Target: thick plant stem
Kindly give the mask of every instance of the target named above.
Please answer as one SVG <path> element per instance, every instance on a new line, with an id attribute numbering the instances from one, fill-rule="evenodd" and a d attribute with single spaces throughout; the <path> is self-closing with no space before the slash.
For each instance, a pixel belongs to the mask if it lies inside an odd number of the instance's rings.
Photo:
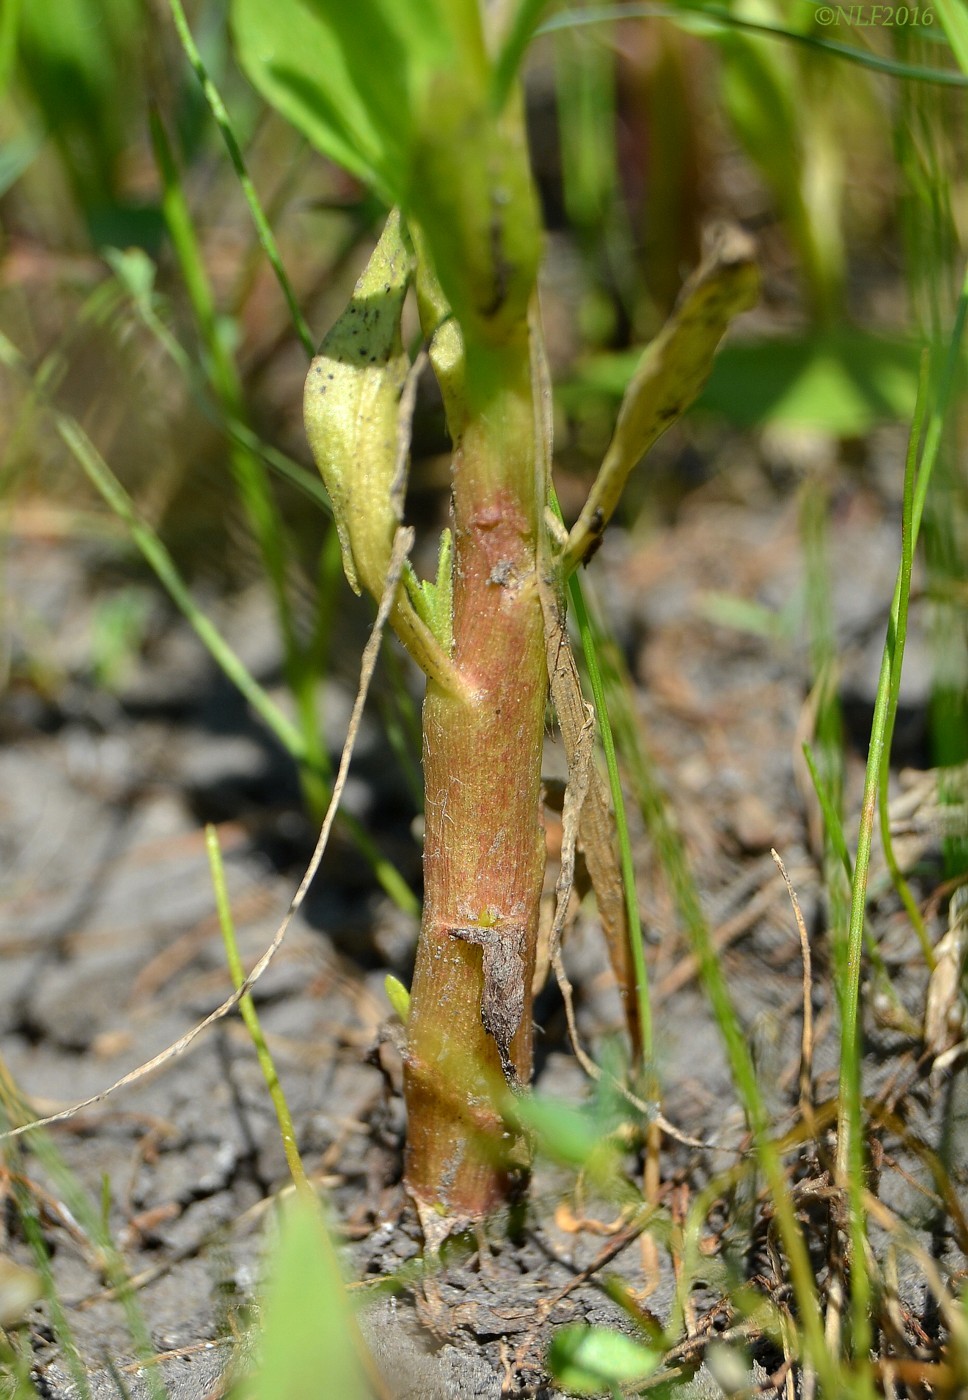
<path id="1" fill-rule="evenodd" d="M 484 387 L 475 394 L 456 448 L 454 471 L 453 661 L 468 684 L 469 696 L 456 697 L 430 682 L 424 704 L 425 838 L 425 903 L 411 999 L 405 1088 L 409 1122 L 406 1181 L 418 1204 L 441 1212 L 451 1222 L 479 1218 L 508 1200 L 527 1165 L 525 1147 L 505 1124 L 499 1105 L 509 1086 L 528 1083 L 532 1053 L 532 989 L 544 850 L 539 814 L 540 767 L 546 692 L 543 622 L 535 568 L 540 501 L 534 467 L 534 419 L 526 327 L 518 343 L 504 346 L 485 368 Z"/>

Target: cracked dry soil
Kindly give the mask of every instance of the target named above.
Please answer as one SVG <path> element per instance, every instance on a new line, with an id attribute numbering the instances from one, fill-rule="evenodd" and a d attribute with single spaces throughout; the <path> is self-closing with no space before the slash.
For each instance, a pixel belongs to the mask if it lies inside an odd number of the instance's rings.
<path id="1" fill-rule="evenodd" d="M 201 826 L 217 822 L 243 959 L 250 966 L 269 941 L 313 846 L 290 765 L 254 722 L 185 626 L 156 601 L 151 639 L 113 696 L 93 688 L 79 659 L 94 604 L 85 549 L 15 528 L 6 554 L 15 658 L 42 643 L 63 681 L 53 693 L 20 679 L 2 700 L 0 767 L 0 1054 L 21 1091 L 41 1113 L 93 1095 L 182 1035 L 229 991 Z M 803 629 L 767 639 L 713 621 L 707 598 L 714 589 L 780 610 L 803 584 L 796 495 L 761 464 L 728 471 L 685 497 L 672 520 L 638 543 L 616 531 L 589 572 L 632 667 L 650 742 L 777 1122 L 794 1122 L 803 982 L 796 926 L 769 848 L 779 849 L 799 895 L 813 944 L 817 1101 L 835 1092 L 836 1028 L 818 861 L 818 817 L 799 754 L 808 726 L 809 653 Z M 178 1400 L 219 1395 L 257 1294 L 271 1202 L 288 1177 L 269 1098 L 241 1021 L 221 1021 L 176 1062 L 51 1132 L 58 1153 L 95 1202 L 103 1200 L 135 1286 L 167 1392 Z M 388 970 L 408 980 L 417 925 L 384 897 L 346 833 L 337 829 L 322 871 L 280 954 L 255 989 L 255 999 L 291 1108 L 308 1170 L 325 1189 L 352 1277 L 365 1283 L 402 1271 L 420 1254 L 419 1231 L 400 1182 L 404 1125 L 398 1057 L 379 1031 L 389 1013 L 382 982 Z M 550 1336 L 564 1322 L 582 1320 L 632 1327 L 615 1298 L 617 1280 L 634 1291 L 646 1316 L 667 1318 L 675 1284 L 671 1262 L 562 1170 L 539 1160 L 526 1215 L 512 1240 L 498 1231 L 454 1249 L 438 1272 L 369 1303 L 364 1325 L 393 1397 L 554 1397 L 545 1362 Z M 680 1220 L 694 1192 L 749 1145 L 720 1042 L 655 855 L 639 829 L 636 848 L 666 1117 L 710 1151 L 665 1139 L 662 1206 Z M 841 486 L 833 502 L 830 547 L 844 714 L 852 740 L 847 807 L 856 813 L 866 736 L 898 549 L 899 440 L 886 433 L 867 483 Z M 879 1191 L 954 1271 L 964 1267 L 957 1228 L 940 1239 L 906 1135 L 964 1146 L 966 1102 L 959 1076 L 936 1084 L 920 1072 L 918 1038 L 876 1018 L 874 1000 L 865 1025 L 867 1090 L 883 1107 Z M 96 1249 L 67 1209 L 57 1182 L 26 1139 L 19 1155 L 20 1183 L 35 1199 L 57 1286 L 95 1397 L 144 1394 L 122 1308 L 105 1282 Z M 368 709 L 346 803 L 416 889 L 420 857 L 406 785 L 386 745 L 378 706 Z M 621 1021 L 592 902 L 584 904 L 564 950 L 585 1045 L 595 1050 Z M 899 998 L 915 1019 L 923 1013 L 926 979 L 917 944 L 882 873 L 875 869 L 870 916 Z M 578 1102 L 588 1090 L 568 1043 L 558 990 L 549 986 L 538 999 L 537 1090 Z M 705 1342 L 731 1325 L 728 1309 L 710 1288 L 691 1298 L 692 1335 L 669 1361 L 700 1396 L 722 1394 L 701 1363 Z M 928 668 L 916 604 L 902 700 L 899 762 L 923 766 Z M 261 678 L 271 684 L 279 665 L 263 599 L 254 592 L 223 608 L 222 625 Z M 42 1303 L 28 1317 L 38 1392 L 55 1400 L 75 1394 Z M 903 1267 L 899 1290 L 907 1326 L 938 1335 L 923 1282 Z M 711 1249 L 747 1230 L 755 1212 L 739 1198 L 721 1201 L 709 1223 Z M 353 689 L 334 680 L 325 687 L 327 743 L 338 755 Z M 21 1263 L 30 1259 L 11 1204 L 9 1171 L 1 1247 Z M 753 1353 L 766 1395 L 783 1359 L 764 1345 Z M 937 850 L 926 836 L 920 846 L 923 896 L 938 879 Z M 748 1247 L 751 1270 L 766 1268 L 762 1231 Z M 549 737 L 547 771 L 560 774 L 563 757 Z"/>

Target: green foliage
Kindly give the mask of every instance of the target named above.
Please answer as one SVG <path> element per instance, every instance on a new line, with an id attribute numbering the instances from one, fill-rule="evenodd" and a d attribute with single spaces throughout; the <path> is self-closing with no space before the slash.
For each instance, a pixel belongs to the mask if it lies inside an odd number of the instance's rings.
<path id="1" fill-rule="evenodd" d="M 156 241 L 159 229 L 156 213 L 147 206 L 139 206 L 123 195 L 120 180 L 120 158 L 128 137 L 124 120 L 137 71 L 135 57 L 141 19 L 138 0 L 65 0 L 57 5 L 56 23 L 45 0 L 21 0 L 19 19 L 20 76 L 61 158 L 63 168 L 95 242 Z"/>
<path id="2" fill-rule="evenodd" d="M 445 652 L 449 653 L 452 647 L 453 543 L 451 531 L 445 528 L 442 532 L 439 545 L 437 570 L 435 580 L 418 580 L 411 570 L 407 573 L 406 579 L 412 602 Z"/>
<path id="3" fill-rule="evenodd" d="M 153 601 L 150 593 L 140 587 L 129 587 L 111 595 L 96 608 L 92 623 L 91 650 L 91 666 L 96 682 L 107 690 L 115 689 L 122 684 L 146 633 Z"/>
<path id="4" fill-rule="evenodd" d="M 721 415 L 740 428 L 773 425 L 812 428 L 839 437 L 862 436 L 878 423 L 910 421 L 918 389 L 918 344 L 843 326 L 792 338 L 734 340 L 721 348 L 694 410 Z M 586 361 L 577 377 L 561 389 L 564 405 L 580 405 L 582 395 L 593 389 L 612 398 L 620 396 L 633 373 L 638 357 L 632 352 L 596 356 Z"/>
<path id="5" fill-rule="evenodd" d="M 628 1387 L 644 1381 L 659 1366 L 661 1355 L 625 1334 L 604 1327 L 577 1324 L 559 1328 L 550 1347 L 548 1358 L 549 1367 L 558 1382 L 570 1393 L 582 1395 L 598 1395 L 607 1390 L 616 1395 L 620 1387 Z"/>
<path id="6" fill-rule="evenodd" d="M 404 242 L 398 213 L 393 213 L 345 311 L 326 335 L 306 381 L 304 408 L 307 437 L 331 500 L 341 545 L 345 575 L 357 595 L 364 586 L 378 601 L 383 589 L 395 531 L 402 518 L 404 479 L 398 479 L 397 419 L 399 402 L 411 363 L 402 343 L 400 323 L 411 272 L 411 255 Z"/>
<path id="7" fill-rule="evenodd" d="M 391 974 L 386 974 L 384 981 L 385 990 L 392 1008 L 401 1024 L 405 1026 L 409 1017 L 410 1007 L 410 993 L 403 983 L 398 978 Z"/>
<path id="8" fill-rule="evenodd" d="M 316 147 L 367 183 L 388 204 L 397 204 L 422 230 L 447 297 L 470 340 L 499 343 L 519 328 L 531 294 L 539 252 L 538 222 L 525 146 L 509 104 L 496 112 L 490 96 L 491 71 L 476 0 L 421 0 L 417 9 L 382 0 L 346 5 L 339 0 L 234 0 L 233 19 L 239 56 L 251 81 Z"/>
<path id="9" fill-rule="evenodd" d="M 408 215 L 425 282 L 438 272 L 441 286 L 423 329 L 438 332 L 435 363 L 449 406 L 464 401 L 462 329 L 473 357 L 511 336 L 532 288 L 539 241 L 513 86 L 525 44 L 542 11 L 541 0 L 512 5 L 508 30 L 486 45 L 477 0 L 360 0 L 233 0 L 240 55 L 256 86 L 322 151 Z M 667 6 L 685 16 L 694 32 L 723 31 L 725 97 L 736 129 L 768 186 L 801 260 L 819 320 L 836 307 L 841 275 L 839 152 L 831 146 L 822 82 L 795 102 L 793 80 L 808 71 L 800 56 L 833 55 L 835 48 L 771 4 L 694 19 L 698 6 Z M 699 403 L 742 425 L 807 425 L 833 436 L 861 436 L 876 423 L 902 421 L 914 412 L 918 356 L 914 345 L 837 326 L 791 339 L 730 344 L 717 360 Z M 26 83 L 56 140 L 88 218 L 117 197 L 115 160 L 122 146 L 120 97 L 137 16 L 134 0 L 68 0 L 52 26 L 42 0 L 7 0 L 0 15 L 0 87 L 8 67 L 21 16 Z M 858 860 L 852 860 L 833 783 L 818 781 L 833 854 L 827 885 L 855 876 L 851 930 L 837 979 L 844 1024 L 839 1140 L 852 1206 L 855 1340 L 860 1346 L 857 1375 L 834 1354 L 821 1381 L 830 1394 L 867 1394 L 865 1250 L 858 983 L 876 766 L 883 816 L 913 548 L 949 393 L 936 377 L 935 409 L 913 500 L 920 431 L 913 432 L 905 506 L 904 576 L 895 599 L 882 677 Z M 776 1142 L 685 856 L 616 673 L 605 659 L 594 696 L 606 731 L 603 697 L 608 694 L 634 786 L 695 951 L 732 1061 L 734 1082 L 755 1131 L 755 1149 L 743 1171 L 765 1170 L 798 1308 L 800 1358 L 822 1362 L 813 1325 L 819 1301 L 805 1269 Z M 288 1217 L 273 1261 L 262 1368 L 241 1390 L 255 1400 L 283 1395 L 367 1394 L 330 1245 L 316 1211 L 300 1203 Z M 202 618 L 156 535 L 72 418 L 57 413 L 54 428 L 122 519 L 211 650 L 302 763 L 319 763 L 311 731 L 279 710 Z M 521 1098 L 515 1109 L 543 1153 L 611 1184 L 621 1176 L 621 1126 L 630 1115 L 599 1096 L 587 1109 Z M 264 450 L 241 417 L 245 394 L 223 332 L 234 332 L 206 286 L 201 250 L 182 236 L 179 251 L 208 365 L 186 382 L 208 380 L 208 405 L 247 471 Z M 612 1331 L 577 1327 L 558 1334 L 549 1359 L 559 1382 L 578 1394 L 637 1384 L 655 1368 L 658 1353 Z M 612 134 L 572 128 L 574 164 L 590 151 L 607 154 L 610 164 L 566 171 L 572 217 L 594 223 L 614 189 Z M 450 650 L 451 541 L 445 534 L 435 583 L 406 580 L 411 602 L 443 649 Z M 129 251 L 110 260 L 161 345 L 151 260 Z M 596 389 L 619 399 L 636 370 L 637 354 L 589 362 L 576 391 Z M 137 636 L 121 605 L 105 614 L 102 678 L 107 680 Z M 958 0 L 937 0 L 936 9 L 952 51 L 968 74 L 968 22 Z M 27 171 L 38 145 L 30 136 L 7 146 L 0 159 L 0 193 Z M 285 536 L 266 536 L 265 571 L 274 580 L 286 629 Z M 730 604 L 732 621 L 772 634 L 789 622 L 753 604 Z M 381 544 L 365 566 L 379 586 L 386 534 L 395 527 L 379 499 L 372 527 Z M 615 119 L 608 62 L 597 70 L 596 122 Z M 789 23 L 785 49 L 752 34 L 755 23 L 775 16 Z M 852 60 L 911 78 L 924 70 L 858 50 Z M 393 319 L 394 399 L 409 366 Z M 397 979 L 387 979 L 387 993 L 402 1022 L 409 1014 L 409 995 Z M 947 327 L 946 287 L 934 285 L 936 340 Z M 817 670 L 834 667 L 833 638 L 827 634 Z M 165 350 L 182 369 L 188 356 L 169 335 Z M 313 688 L 292 671 L 290 678 L 307 705 Z M 178 174 L 169 169 L 168 211 L 178 198 Z M 947 193 L 936 184 L 917 193 L 941 204 Z M 823 190 L 838 189 L 826 208 L 817 200 L 818 170 Z M 565 115 L 585 118 L 592 105 L 577 100 Z M 822 584 L 831 570 L 817 551 L 814 571 Z M 949 371 L 955 373 L 963 301 Z M 841 740 L 832 732 L 830 749 L 839 764 Z M 349 568 L 364 573 L 352 547 Z M 823 632 L 815 598 L 814 634 Z"/>
<path id="10" fill-rule="evenodd" d="M 370 1400 L 371 1393 L 358 1358 L 355 1323 L 349 1317 L 346 1293 L 318 1207 L 299 1193 L 283 1207 L 278 1239 L 268 1262 L 259 1358 L 255 1370 L 232 1391 L 233 1400 L 279 1400 L 283 1397 L 298 1397 L 302 1400 L 325 1400 L 338 1396 L 342 1400 Z"/>
<path id="11" fill-rule="evenodd" d="M 787 51 L 764 37 L 727 29 L 718 38 L 723 57 L 722 90 L 724 106 L 743 145 L 765 180 L 796 247 L 816 318 L 828 321 L 839 309 L 844 271 L 845 252 L 840 222 L 844 175 L 841 146 L 831 130 L 830 104 L 838 99 L 831 93 L 829 64 L 818 70 L 816 55 Z M 763 19 L 773 18 L 773 6 L 764 2 L 752 12 Z"/>
<path id="12" fill-rule="evenodd" d="M 945 31 L 952 50 L 963 73 L 968 77 L 968 13 L 958 0 L 936 0 L 934 7 Z"/>
<path id="13" fill-rule="evenodd" d="M 586 559 L 614 511 L 632 470 L 658 439 L 694 401 L 711 370 L 718 345 L 733 318 L 756 303 L 759 292 L 759 277 L 750 240 L 737 229 L 723 231 L 700 267 L 684 286 L 677 306 L 655 339 L 646 347 L 625 389 L 610 446 L 565 548 L 565 567 L 569 572 Z"/>
<path id="14" fill-rule="evenodd" d="M 402 525 L 414 382 L 408 355 L 402 344 L 401 319 L 412 270 L 412 256 L 397 209 L 392 212 L 347 308 L 329 332 L 311 364 L 304 391 L 304 416 L 308 440 L 329 494 L 339 535 L 345 575 L 356 593 L 364 586 L 377 602 L 381 599 L 397 529 Z M 402 581 L 391 619 L 399 637 L 423 671 L 449 688 L 455 688 L 450 666 L 449 565 L 445 547 L 441 553 L 442 579 L 423 592 L 410 572 L 410 589 Z"/>
<path id="15" fill-rule="evenodd" d="M 232 13 L 237 46 L 245 70 L 268 99 L 324 153 L 372 187 L 389 204 L 405 201 L 423 125 L 430 118 L 433 91 L 441 73 L 453 70 L 480 101 L 486 88 L 487 66 L 475 0 L 447 4 L 440 0 L 418 0 L 404 9 L 390 0 L 371 0 L 352 6 L 310 0 L 306 3 L 236 0 Z"/>
<path id="16" fill-rule="evenodd" d="M 604 1167 L 609 1175 L 614 1171 L 616 1146 L 603 1135 L 603 1126 L 593 1107 L 576 1107 L 567 1103 L 538 1096 L 529 1096 L 514 1105 L 516 1116 L 533 1134 L 540 1153 L 556 1161 L 600 1175 L 598 1168 Z"/>

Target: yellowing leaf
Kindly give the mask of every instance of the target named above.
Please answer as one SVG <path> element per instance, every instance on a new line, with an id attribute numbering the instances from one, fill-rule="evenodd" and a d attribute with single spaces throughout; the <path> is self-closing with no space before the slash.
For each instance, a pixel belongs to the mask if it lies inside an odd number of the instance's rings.
<path id="1" fill-rule="evenodd" d="M 732 317 L 754 305 L 760 289 L 751 240 L 737 228 L 724 228 L 707 258 L 684 287 L 675 311 L 654 341 L 647 348 L 624 396 L 612 441 L 583 510 L 568 539 L 563 558 L 568 571 L 587 558 L 600 537 L 617 504 L 631 471 L 651 446 L 696 398 L 711 370 L 716 349 Z"/>

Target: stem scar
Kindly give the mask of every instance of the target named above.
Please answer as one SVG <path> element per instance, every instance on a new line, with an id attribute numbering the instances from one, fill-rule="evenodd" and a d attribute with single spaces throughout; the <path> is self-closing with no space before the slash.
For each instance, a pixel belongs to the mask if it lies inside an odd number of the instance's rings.
<path id="1" fill-rule="evenodd" d="M 511 1054 L 511 1045 L 522 1019 L 525 999 L 524 976 L 525 967 L 524 956 L 525 929 L 521 925 L 453 927 L 449 930 L 450 936 L 482 949 L 483 988 L 481 1006 L 481 1019 L 485 1030 L 495 1041 L 505 1078 L 512 1089 L 517 1090 L 521 1085 Z"/>

